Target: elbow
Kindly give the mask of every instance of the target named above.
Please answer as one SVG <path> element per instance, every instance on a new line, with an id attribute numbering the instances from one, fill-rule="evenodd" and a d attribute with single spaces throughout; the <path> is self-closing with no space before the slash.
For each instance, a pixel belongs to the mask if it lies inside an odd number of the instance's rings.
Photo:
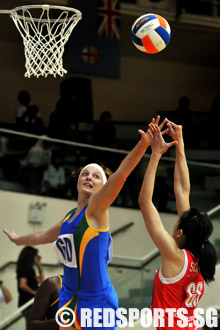
<path id="1" fill-rule="evenodd" d="M 20 284 L 19 283 L 19 288 L 23 290 L 26 288 L 26 285 Z"/>
<path id="2" fill-rule="evenodd" d="M 19 286 L 20 289 L 24 291 L 26 291 L 30 288 L 29 287 L 26 283 L 20 283 Z"/>
<path id="3" fill-rule="evenodd" d="M 138 203 L 140 208 L 142 209 L 143 207 L 146 203 L 146 202 L 143 196 L 140 194 L 138 198 Z"/>
<path id="4" fill-rule="evenodd" d="M 153 203 L 151 199 L 146 198 L 146 196 L 140 195 L 139 194 L 138 202 L 140 209 L 142 212 L 142 213 L 147 211 L 145 210 L 149 210 L 152 207 Z"/>

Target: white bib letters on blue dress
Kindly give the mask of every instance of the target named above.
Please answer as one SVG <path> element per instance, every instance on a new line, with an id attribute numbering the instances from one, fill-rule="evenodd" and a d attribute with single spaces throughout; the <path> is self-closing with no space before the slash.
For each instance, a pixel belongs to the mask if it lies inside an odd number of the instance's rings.
<path id="1" fill-rule="evenodd" d="M 62 234 L 64 235 L 59 235 L 57 240 L 53 243 L 55 250 L 56 253 L 60 262 L 69 267 L 73 268 L 77 268 L 76 256 L 75 252 L 74 239 L 74 235 L 72 234 Z"/>

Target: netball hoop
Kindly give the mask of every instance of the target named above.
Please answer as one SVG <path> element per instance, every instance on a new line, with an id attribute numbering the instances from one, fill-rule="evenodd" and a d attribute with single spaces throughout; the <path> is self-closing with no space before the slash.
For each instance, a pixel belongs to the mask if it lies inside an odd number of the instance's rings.
<path id="1" fill-rule="evenodd" d="M 8 13 L 13 20 L 23 39 L 25 59 L 25 66 L 26 70 L 25 77 L 30 77 L 33 75 L 37 77 L 42 76 L 46 77 L 52 74 L 55 78 L 57 74 L 62 77 L 67 72 L 63 67 L 63 60 L 64 46 L 68 40 L 74 28 L 82 17 L 82 15 L 80 11 L 73 8 L 59 6 L 49 5 L 29 5 L 17 7 L 11 10 L 0 10 L 0 13 Z"/>

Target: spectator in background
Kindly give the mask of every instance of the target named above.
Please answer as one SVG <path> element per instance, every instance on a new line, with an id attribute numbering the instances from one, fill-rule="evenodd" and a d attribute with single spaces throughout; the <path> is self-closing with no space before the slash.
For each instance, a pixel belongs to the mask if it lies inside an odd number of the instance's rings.
<path id="1" fill-rule="evenodd" d="M 8 144 L 9 138 L 5 137 L 7 136 L 0 135 L 0 179 L 5 179 L 6 177 L 7 169 L 5 168 L 7 156 L 6 156 L 8 149 Z"/>
<path id="2" fill-rule="evenodd" d="M 18 307 L 21 307 L 23 305 L 35 296 L 39 283 L 42 283 L 44 280 L 44 276 L 41 265 L 41 258 L 38 254 L 38 250 L 36 248 L 29 246 L 25 246 L 21 251 L 18 258 L 17 263 L 16 271 L 17 279 L 17 286 L 19 297 L 18 303 Z M 22 312 L 23 316 L 27 319 L 31 310 L 31 306 Z M 38 269 L 39 276 L 36 275 L 34 268 L 35 265 Z"/>
<path id="3" fill-rule="evenodd" d="M 209 112 L 209 123 L 208 128 L 209 146 L 213 149 L 220 149 L 219 138 L 219 131 L 220 111 L 220 95 L 217 95 L 213 97 L 211 108 Z"/>
<path id="4" fill-rule="evenodd" d="M 195 122 L 194 124 L 195 119 L 192 112 L 190 108 L 190 98 L 187 96 L 181 96 L 178 102 L 178 107 L 174 112 L 173 116 L 173 120 L 176 124 L 181 125 L 182 125 L 185 145 L 186 148 L 190 148 L 195 146 L 196 144 L 195 138 L 196 138 L 195 134 L 193 134 L 195 126 Z"/>
<path id="5" fill-rule="evenodd" d="M 24 115 L 26 111 L 29 104 L 30 104 L 30 100 L 31 100 L 29 92 L 25 90 L 23 90 L 19 92 L 17 97 L 19 102 L 16 108 L 16 124 L 18 129 L 22 129 L 20 128 L 23 127 L 23 121 Z"/>
<path id="6" fill-rule="evenodd" d="M 104 111 L 100 116 L 99 122 L 95 125 L 93 129 L 92 142 L 94 145 L 107 147 L 110 148 L 114 148 L 116 144 L 116 131 L 114 126 L 112 122 L 112 116 L 111 112 L 107 111 Z"/>
<path id="7" fill-rule="evenodd" d="M 29 105 L 27 108 L 27 109 L 23 116 L 23 131 L 28 133 L 37 135 L 41 135 L 45 133 L 45 129 L 43 123 L 43 122 L 39 114 L 39 108 L 35 105 Z"/>
<path id="8" fill-rule="evenodd" d="M 42 186 L 43 184 L 42 192 L 47 195 L 53 197 L 65 198 L 65 184 L 66 180 L 65 175 L 65 170 L 63 166 L 63 156 L 58 153 L 54 152 L 53 152 L 51 157 L 51 161 L 49 165 L 45 171 L 44 170 Z"/>
<path id="9" fill-rule="evenodd" d="M 66 140 L 72 140 L 73 136 L 73 132 L 71 128 L 71 122 L 70 111 L 65 110 L 65 106 L 64 108 L 63 104 L 64 103 L 59 100 L 56 105 L 56 107 L 54 111 L 50 114 L 48 128 L 48 136 L 54 138 Z"/>
<path id="10" fill-rule="evenodd" d="M 11 293 L 10 292 L 5 285 L 4 285 L 2 280 L 0 280 L 0 320 L 1 322 L 2 314 L 1 316 L 2 312 L 2 307 L 3 303 L 9 303 L 12 299 Z"/>
<path id="11" fill-rule="evenodd" d="M 22 169 L 23 175 L 23 177 L 24 175 L 31 193 L 35 194 L 39 194 L 41 191 L 41 187 L 43 176 L 43 174 L 45 170 L 48 166 L 50 162 L 51 156 L 51 152 L 48 141 L 43 139 L 39 139 L 36 144 L 32 147 L 29 150 L 26 158 L 23 162 Z"/>
<path id="12" fill-rule="evenodd" d="M 32 134 L 40 135 L 44 134 L 45 130 L 40 114 L 39 109 L 36 105 L 31 104 L 31 98 L 29 92 L 25 90 L 23 90 L 18 93 L 18 99 L 19 103 L 16 108 L 16 125 L 18 130 L 26 132 Z"/>

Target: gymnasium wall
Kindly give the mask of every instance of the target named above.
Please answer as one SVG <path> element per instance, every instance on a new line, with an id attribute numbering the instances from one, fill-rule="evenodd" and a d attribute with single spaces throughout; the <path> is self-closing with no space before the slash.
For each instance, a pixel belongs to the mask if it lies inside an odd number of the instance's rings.
<path id="1" fill-rule="evenodd" d="M 63 218 L 68 211 L 77 205 L 74 201 L 61 200 L 53 198 L 48 198 L 32 195 L 4 191 L 0 191 L 0 203 L 1 207 L 0 220 L 0 228 L 13 229 L 18 235 L 22 235 L 48 228 L 52 226 Z M 154 250 L 155 246 L 147 233 L 141 213 L 139 210 L 116 207 L 110 207 L 110 230 L 112 232 L 133 221 L 133 225 L 127 230 L 114 236 L 113 245 L 113 255 L 137 258 L 142 258 L 147 254 Z M 17 294 L 15 268 L 13 265 L 0 272 L 0 277 L 11 292 L 14 300 L 9 304 L 3 306 L 3 318 L 9 315 L 17 309 Z M 9 261 L 16 261 L 22 246 L 17 246 L 11 242 L 1 230 L 0 232 L 1 251 L 0 256 L 0 266 Z M 216 281 L 208 287 L 206 287 L 205 294 L 199 306 L 205 308 L 214 305 L 219 305 L 220 275 L 220 265 L 217 266 L 216 273 Z M 58 261 L 51 243 L 46 245 L 36 246 L 39 250 L 43 263 L 56 264 Z M 36 204 L 36 202 L 45 203 L 41 217 L 44 221 L 43 223 L 35 224 L 28 222 L 30 209 L 30 205 Z M 172 233 L 173 226 L 177 219 L 176 214 L 171 214 L 161 213 L 161 217 L 168 232 Z M 45 278 L 59 274 L 62 274 L 62 267 L 54 268 L 44 268 Z"/>
<path id="2" fill-rule="evenodd" d="M 122 17 L 121 62 L 121 74 L 120 79 L 111 79 L 96 77 L 87 77 L 92 79 L 92 88 L 94 111 L 94 120 L 98 119 L 101 112 L 107 110 L 112 112 L 114 121 L 149 121 L 153 115 L 162 110 L 174 110 L 177 106 L 179 96 L 186 95 L 190 97 L 192 111 L 209 111 L 213 96 L 219 93 L 219 85 L 220 69 L 219 60 L 220 56 L 219 41 L 219 28 L 192 26 L 171 22 L 172 35 L 169 46 L 159 54 L 147 55 L 140 52 L 132 45 L 130 38 L 130 27 L 135 17 Z M 14 122 L 15 116 L 15 107 L 17 103 L 17 94 L 22 89 L 27 89 L 31 94 L 32 102 L 39 106 L 45 124 L 47 125 L 50 113 L 54 110 L 59 97 L 59 89 L 60 83 L 63 79 L 74 76 L 68 74 L 64 77 L 32 78 L 24 78 L 24 53 L 22 39 L 13 22 L 7 15 L 1 15 L 0 28 L 0 122 Z M 68 68 L 69 49 L 67 44 L 64 56 L 64 67 Z"/>
<path id="3" fill-rule="evenodd" d="M 0 220 L 0 245 L 1 249 L 0 258 L 0 267 L 9 261 L 16 261 L 23 246 L 17 246 L 10 241 L 2 231 L 3 228 L 14 230 L 19 235 L 23 235 L 38 231 L 52 226 L 62 219 L 67 212 L 76 206 L 75 201 L 69 201 L 52 198 L 47 198 L 33 195 L 10 192 L 0 190 L 0 203 L 1 207 Z M 110 230 L 112 232 L 131 222 L 135 223 L 127 230 L 114 236 L 113 249 L 113 255 L 140 258 L 151 252 L 155 247 L 146 230 L 140 210 L 126 209 L 115 207 L 111 207 L 109 211 L 110 213 Z M 13 296 L 13 301 L 9 304 L 3 304 L 3 319 L 7 316 L 11 315 L 17 308 L 17 302 L 18 298 L 16 277 L 14 264 L 0 272 L 0 277 L 8 288 Z M 59 263 L 51 243 L 44 245 L 36 246 L 42 258 L 42 263 L 55 264 Z M 42 208 L 41 219 L 45 219 L 43 223 L 33 224 L 27 221 L 30 217 L 30 206 L 38 202 L 41 204 L 46 203 Z M 45 278 L 63 273 L 62 266 L 56 267 L 43 267 Z M 176 220 L 176 216 L 170 215 L 168 227 L 170 230 Z M 168 224 L 168 216 L 166 221 Z M 37 216 L 36 212 L 34 215 Z"/>

